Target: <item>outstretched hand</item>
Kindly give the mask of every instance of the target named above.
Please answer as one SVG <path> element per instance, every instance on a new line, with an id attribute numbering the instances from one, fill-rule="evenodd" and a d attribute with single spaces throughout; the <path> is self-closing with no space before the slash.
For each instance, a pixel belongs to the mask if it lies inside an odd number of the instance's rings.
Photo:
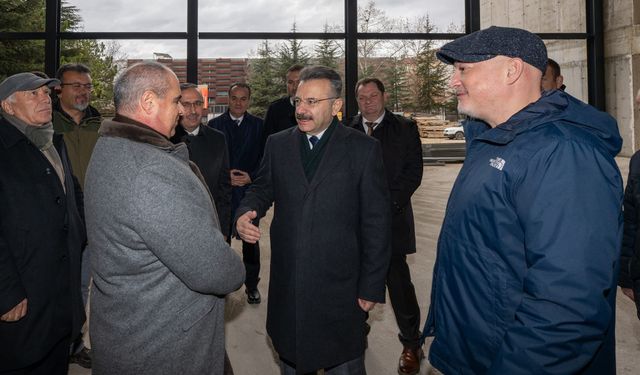
<path id="1" fill-rule="evenodd" d="M 246 242 L 252 244 L 257 242 L 260 238 L 260 231 L 258 227 L 253 224 L 252 220 L 257 217 L 256 211 L 248 211 L 239 217 L 236 223 L 236 229 L 241 239 Z"/>

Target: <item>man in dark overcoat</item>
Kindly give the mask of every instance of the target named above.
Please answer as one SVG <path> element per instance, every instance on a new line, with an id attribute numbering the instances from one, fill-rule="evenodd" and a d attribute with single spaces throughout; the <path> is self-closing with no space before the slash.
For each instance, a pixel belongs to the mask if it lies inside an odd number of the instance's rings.
<path id="1" fill-rule="evenodd" d="M 72 171 L 62 136 L 53 134 L 50 88 L 61 83 L 56 79 L 42 78 L 30 73 L 19 73 L 5 79 L 0 86 L 0 198 L 0 374 L 40 374 L 67 375 L 70 340 L 78 335 L 85 318 L 80 289 L 80 252 L 86 236 L 81 216 L 82 208 L 81 192 Z"/>
<path id="2" fill-rule="evenodd" d="M 210 121 L 207 125 L 224 133 L 229 153 L 230 163 L 230 179 L 232 187 L 231 208 L 232 215 L 236 210 L 246 191 L 255 179 L 262 155 L 263 120 L 247 112 L 251 98 L 251 87 L 244 83 L 235 83 L 230 86 L 228 93 L 229 97 L 229 107 L 226 112 Z M 246 273 L 245 288 L 248 304 L 257 304 L 261 302 L 261 296 L 258 288 L 260 265 L 260 248 L 258 242 L 252 244 L 243 241 L 242 246 L 243 261 Z"/>
<path id="3" fill-rule="evenodd" d="M 269 106 L 266 113 L 264 121 L 264 125 L 263 146 L 269 135 L 274 134 L 280 131 L 296 126 L 297 124 L 295 117 L 295 107 L 293 102 L 299 82 L 300 71 L 305 67 L 299 64 L 294 64 L 286 71 L 285 79 L 287 90 L 287 95 L 272 102 Z"/>
<path id="4" fill-rule="evenodd" d="M 228 241 L 229 239 L 231 212 L 231 187 L 229 173 L 229 158 L 224 133 L 201 124 L 204 108 L 204 99 L 196 84 L 191 83 L 180 84 L 181 92 L 181 100 L 184 110 L 175 132 L 171 139 L 173 143 L 183 142 L 188 146 L 189 157 L 198 167 L 214 200 L 216 209 L 220 223 L 220 230 Z"/>
<path id="5" fill-rule="evenodd" d="M 387 278 L 387 285 L 390 299 L 400 332 L 399 338 L 404 348 L 399 360 L 398 371 L 400 375 L 413 375 L 418 373 L 423 353 L 420 347 L 420 312 L 407 261 L 407 254 L 416 253 L 415 227 L 411 201 L 411 197 L 421 183 L 423 171 L 422 152 L 421 143 L 416 123 L 404 117 L 395 114 L 384 108 L 387 97 L 383 83 L 378 78 L 363 78 L 356 85 L 356 94 L 360 113 L 347 122 L 350 126 L 379 140 L 381 144 L 386 175 L 391 195 L 392 237 L 392 255 Z"/>
<path id="6" fill-rule="evenodd" d="M 236 230 L 246 242 L 256 242 L 260 236 L 260 230 L 250 221 L 263 216 L 271 205 L 275 203 L 271 232 L 271 265 L 267 319 L 267 330 L 280 357 L 283 374 L 303 374 L 325 368 L 325 374 L 364 374 L 365 324 L 367 313 L 377 303 L 383 303 L 385 298 L 385 281 L 390 255 L 390 204 L 380 145 L 375 139 L 341 125 L 335 116 L 342 107 L 341 91 L 342 82 L 338 73 L 331 69 L 317 66 L 303 69 L 295 101 L 298 126 L 269 137 L 258 177 L 247 193 L 236 214 Z"/>

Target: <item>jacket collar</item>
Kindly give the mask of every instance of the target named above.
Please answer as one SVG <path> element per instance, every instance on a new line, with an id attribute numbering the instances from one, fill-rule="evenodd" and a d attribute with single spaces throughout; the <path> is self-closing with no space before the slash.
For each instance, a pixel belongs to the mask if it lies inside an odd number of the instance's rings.
<path id="1" fill-rule="evenodd" d="M 90 105 L 84 110 L 82 119 L 81 120 L 80 126 L 87 126 L 85 120 L 91 118 L 101 118 L 101 115 L 97 109 Z M 59 99 L 54 101 L 53 106 L 53 110 L 58 112 L 68 120 L 75 125 L 75 121 L 72 118 L 62 107 L 60 103 Z"/>
<path id="2" fill-rule="evenodd" d="M 26 141 L 27 139 L 25 135 L 2 116 L 0 112 L 0 142 L 7 148 L 11 147 L 16 144 L 20 141 Z"/>
<path id="3" fill-rule="evenodd" d="M 148 144 L 166 151 L 171 152 L 177 149 L 180 144 L 176 145 L 163 135 L 144 124 L 136 121 L 120 114 L 117 114 L 113 120 L 105 120 L 99 130 L 99 136 L 123 138 L 136 142 Z"/>

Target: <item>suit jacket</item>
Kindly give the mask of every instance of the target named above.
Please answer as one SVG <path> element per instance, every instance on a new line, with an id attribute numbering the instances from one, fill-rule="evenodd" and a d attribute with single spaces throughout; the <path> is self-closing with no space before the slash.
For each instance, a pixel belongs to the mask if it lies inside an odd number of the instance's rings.
<path id="1" fill-rule="evenodd" d="M 306 142 L 306 136 L 296 128 L 283 131 L 269 137 L 258 177 L 248 191 L 235 218 L 250 210 L 256 210 L 260 218 L 275 203 L 271 228 L 271 264 L 267 318 L 267 330 L 279 355 L 297 365 L 297 369 L 303 373 L 339 364 L 363 354 L 365 347 L 365 327 L 366 313 L 358 307 L 357 298 L 384 303 L 385 293 L 385 280 L 390 257 L 389 231 L 390 227 L 389 197 L 379 143 L 373 139 L 335 122 L 335 129 L 328 140 L 323 157 L 311 181 L 307 181 L 301 161 L 300 142 Z"/>
<path id="2" fill-rule="evenodd" d="M 208 126 L 221 131 L 225 136 L 229 153 L 229 164 L 231 169 L 238 169 L 243 171 L 249 173 L 252 181 L 255 181 L 256 175 L 262 156 L 262 147 L 261 143 L 263 135 L 263 120 L 246 112 L 240 125 L 236 124 L 230 117 L 229 110 L 221 115 L 209 121 Z M 232 187 L 232 198 L 231 202 L 232 216 L 235 211 L 246 190 L 251 185 L 247 185 L 239 187 Z"/>
<path id="3" fill-rule="evenodd" d="M 65 191 L 53 167 L 45 156 L 15 127 L 0 116 L 0 315 L 9 311 L 23 299 L 27 297 L 27 315 L 16 322 L 0 322 L 0 371 L 25 367 L 42 359 L 57 342 L 67 336 L 76 337 L 84 321 L 84 310 L 80 293 L 80 253 L 86 237 L 78 206 L 80 202 L 76 198 L 77 182 L 72 175 L 70 164 L 61 135 L 54 135 L 54 144 L 61 158 L 65 175 Z"/>
<path id="4" fill-rule="evenodd" d="M 197 176 L 198 170 L 188 159 L 188 150 L 183 143 L 174 144 L 147 126 L 118 115 L 113 121 L 104 121 L 87 171 L 85 200 L 93 280 L 91 307 L 91 332 L 94 374 L 144 375 L 169 374 L 222 374 L 224 358 L 224 295 L 238 289 L 244 280 L 244 267 L 238 255 L 227 245 L 220 231 L 212 202 L 204 182 Z"/>
<path id="5" fill-rule="evenodd" d="M 264 121 L 264 129 L 263 146 L 267 137 L 280 131 L 296 126 L 297 122 L 295 118 L 295 108 L 291 103 L 290 97 L 288 96 L 276 100 L 270 104 L 267 110 Z"/>
<path id="6" fill-rule="evenodd" d="M 203 176 L 209 190 L 213 198 L 220 223 L 221 231 L 225 236 L 229 236 L 231 217 L 231 188 L 229 170 L 229 157 L 224 134 L 207 126 L 199 126 L 199 133 L 195 136 L 189 136 L 182 126 L 178 126 L 174 135 L 170 140 L 175 143 L 183 142 L 187 145 L 189 152 L 189 159 L 197 165 Z"/>
<path id="7" fill-rule="evenodd" d="M 391 194 L 393 219 L 392 224 L 392 245 L 394 253 L 401 254 L 416 253 L 415 227 L 411 201 L 411 197 L 421 183 L 423 172 L 422 147 L 416 123 L 406 118 L 396 115 L 386 109 L 383 121 L 375 129 L 372 136 L 381 142 L 387 180 Z M 352 118 L 347 122 L 349 126 L 364 133 L 361 114 Z"/>

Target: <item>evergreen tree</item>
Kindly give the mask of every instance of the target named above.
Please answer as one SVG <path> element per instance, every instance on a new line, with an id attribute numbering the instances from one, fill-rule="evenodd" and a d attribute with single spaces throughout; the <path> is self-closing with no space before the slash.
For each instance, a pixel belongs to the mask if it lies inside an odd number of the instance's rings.
<path id="1" fill-rule="evenodd" d="M 284 92 L 285 87 L 284 82 L 284 78 L 289 67 L 295 64 L 308 65 L 311 57 L 302 44 L 302 41 L 294 37 L 285 42 L 280 44 L 277 51 L 278 59 L 277 63 L 278 69 L 278 76 L 280 77 L 282 84 L 282 91 Z M 294 21 L 291 31 L 295 34 L 297 30 L 296 24 Z"/>
<path id="2" fill-rule="evenodd" d="M 334 40 L 327 39 L 323 39 L 315 46 L 314 50 L 316 54 L 316 60 L 317 64 L 326 66 L 334 69 L 338 69 L 338 60 L 339 56 L 338 53 L 339 47 Z M 329 25 L 325 22 L 324 29 L 324 33 L 328 33 L 330 29 Z"/>
<path id="3" fill-rule="evenodd" d="M 445 105 L 447 91 L 448 71 L 445 65 L 438 60 L 435 54 L 436 50 L 425 45 L 425 48 L 420 52 L 416 58 L 417 94 L 415 103 L 418 108 L 423 111 L 431 112 Z"/>
<path id="4" fill-rule="evenodd" d="M 284 84 L 278 70 L 278 62 L 275 57 L 276 53 L 270 46 L 268 41 L 264 40 L 260 45 L 257 52 L 257 58 L 250 60 L 248 81 L 252 89 L 252 94 L 251 105 L 249 112 L 259 117 L 264 117 L 266 110 L 271 102 L 278 98 L 282 93 Z"/>
<path id="5" fill-rule="evenodd" d="M 40 71 L 44 71 L 44 41 L 24 40 L 11 40 L 5 39 L 0 41 L 0 80 L 17 73 L 36 70 Z M 7 32 L 39 32 L 44 31 L 44 5 L 42 0 L 4 0 L 0 2 L 0 31 Z"/>
<path id="6" fill-rule="evenodd" d="M 61 44 L 61 55 L 60 64 L 69 63 L 83 63 L 91 68 L 93 82 L 95 87 L 92 104 L 102 112 L 112 113 L 113 80 L 117 72 L 116 59 L 119 47 L 116 43 L 107 44 L 93 40 L 64 40 Z M 44 42 L 40 40 L 0 40 L 0 80 L 16 73 L 36 70 L 44 71 Z M 42 0 L 5 0 L 0 3 L 0 25 L 2 31 L 10 32 L 29 31 L 44 31 L 45 5 Z M 64 0 L 61 4 L 61 31 L 82 31 L 82 19 L 76 6 L 69 4 Z"/>
<path id="7" fill-rule="evenodd" d="M 385 80 L 385 89 L 389 98 L 388 101 L 387 106 L 394 111 L 405 111 L 407 109 L 407 103 L 411 101 L 407 88 L 405 62 L 403 58 L 392 58 L 384 72 Z"/>

